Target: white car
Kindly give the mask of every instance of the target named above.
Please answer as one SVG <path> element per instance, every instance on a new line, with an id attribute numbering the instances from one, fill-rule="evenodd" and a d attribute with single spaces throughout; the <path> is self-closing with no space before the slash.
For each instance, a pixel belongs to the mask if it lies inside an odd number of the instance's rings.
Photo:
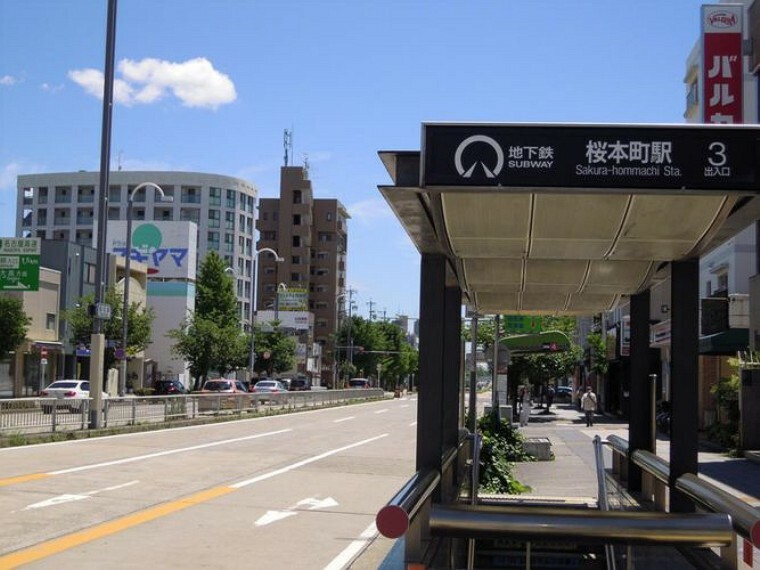
<path id="1" fill-rule="evenodd" d="M 90 397 L 90 384 L 88 380 L 72 379 L 65 379 L 61 380 L 56 380 L 39 393 L 42 399 L 41 406 L 43 413 L 49 414 L 54 406 L 58 409 L 67 409 L 71 412 L 81 412 L 83 407 Z M 104 398 L 108 397 L 108 393 L 103 393 Z"/>

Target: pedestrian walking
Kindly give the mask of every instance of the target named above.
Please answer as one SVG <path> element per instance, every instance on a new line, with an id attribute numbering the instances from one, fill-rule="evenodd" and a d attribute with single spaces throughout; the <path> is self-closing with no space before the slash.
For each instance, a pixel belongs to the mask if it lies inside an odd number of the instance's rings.
<path id="1" fill-rule="evenodd" d="M 530 391 L 526 386 L 522 393 L 522 407 L 519 416 L 520 426 L 527 426 L 529 419 L 531 411 L 531 402 Z"/>
<path id="2" fill-rule="evenodd" d="M 581 399 L 581 408 L 585 414 L 587 427 L 593 426 L 593 419 L 597 404 L 597 396 L 592 390 L 591 386 L 587 386 L 586 391 Z"/>

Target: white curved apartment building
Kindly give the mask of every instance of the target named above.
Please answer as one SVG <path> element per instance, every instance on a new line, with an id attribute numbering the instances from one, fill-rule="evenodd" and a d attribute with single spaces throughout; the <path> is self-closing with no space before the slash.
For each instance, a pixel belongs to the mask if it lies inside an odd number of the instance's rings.
<path id="1" fill-rule="evenodd" d="M 167 196 L 173 196 L 173 203 L 161 203 L 152 187 L 143 188 L 134 196 L 132 216 L 134 221 L 193 221 L 198 227 L 197 246 L 199 263 L 209 251 L 217 251 L 236 272 L 238 299 L 242 318 L 247 321 L 251 313 L 251 291 L 253 264 L 255 216 L 257 189 L 249 181 L 217 174 L 170 171 L 117 171 L 109 173 L 108 220 L 126 220 L 129 194 L 138 184 L 152 182 L 160 186 Z M 69 241 L 93 247 L 97 247 L 98 196 L 99 172 L 73 172 L 20 175 L 17 181 L 17 200 L 16 235 Z"/>

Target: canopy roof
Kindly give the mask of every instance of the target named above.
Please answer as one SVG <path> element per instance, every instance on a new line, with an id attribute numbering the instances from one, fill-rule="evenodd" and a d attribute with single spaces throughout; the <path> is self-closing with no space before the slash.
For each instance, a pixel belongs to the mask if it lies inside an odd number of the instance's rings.
<path id="1" fill-rule="evenodd" d="M 667 277 L 670 261 L 689 259 L 707 252 L 760 218 L 760 128 L 743 125 L 593 125 L 477 124 L 425 123 L 422 128 L 422 151 L 381 151 L 379 155 L 394 183 L 378 188 L 421 254 L 442 254 L 449 259 L 448 281 L 463 288 L 464 302 L 482 314 L 592 314 L 611 309 L 628 297 Z"/>

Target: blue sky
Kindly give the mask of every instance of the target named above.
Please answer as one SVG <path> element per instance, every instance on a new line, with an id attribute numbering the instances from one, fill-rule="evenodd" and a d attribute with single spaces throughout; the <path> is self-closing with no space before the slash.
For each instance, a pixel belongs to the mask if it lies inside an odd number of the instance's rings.
<path id="1" fill-rule="evenodd" d="M 158 169 L 198 171 L 241 177 L 258 186 L 262 198 L 279 195 L 279 169 L 283 162 L 283 130 L 292 129 L 294 165 L 308 159 L 316 198 L 338 198 L 350 211 L 348 277 L 360 314 L 368 315 L 370 300 L 380 315 L 419 315 L 419 255 L 376 188 L 390 181 L 377 156 L 379 150 L 419 150 L 422 121 L 682 123 L 685 104 L 685 60 L 699 35 L 699 2 L 692 0 L 384 0 L 119 0 L 116 48 L 117 102 L 113 112 L 112 163 L 126 170 Z M 99 169 L 102 105 L 100 99 L 105 40 L 106 0 L 0 0 L 0 235 L 11 236 L 15 230 L 16 175 L 20 174 Z"/>

